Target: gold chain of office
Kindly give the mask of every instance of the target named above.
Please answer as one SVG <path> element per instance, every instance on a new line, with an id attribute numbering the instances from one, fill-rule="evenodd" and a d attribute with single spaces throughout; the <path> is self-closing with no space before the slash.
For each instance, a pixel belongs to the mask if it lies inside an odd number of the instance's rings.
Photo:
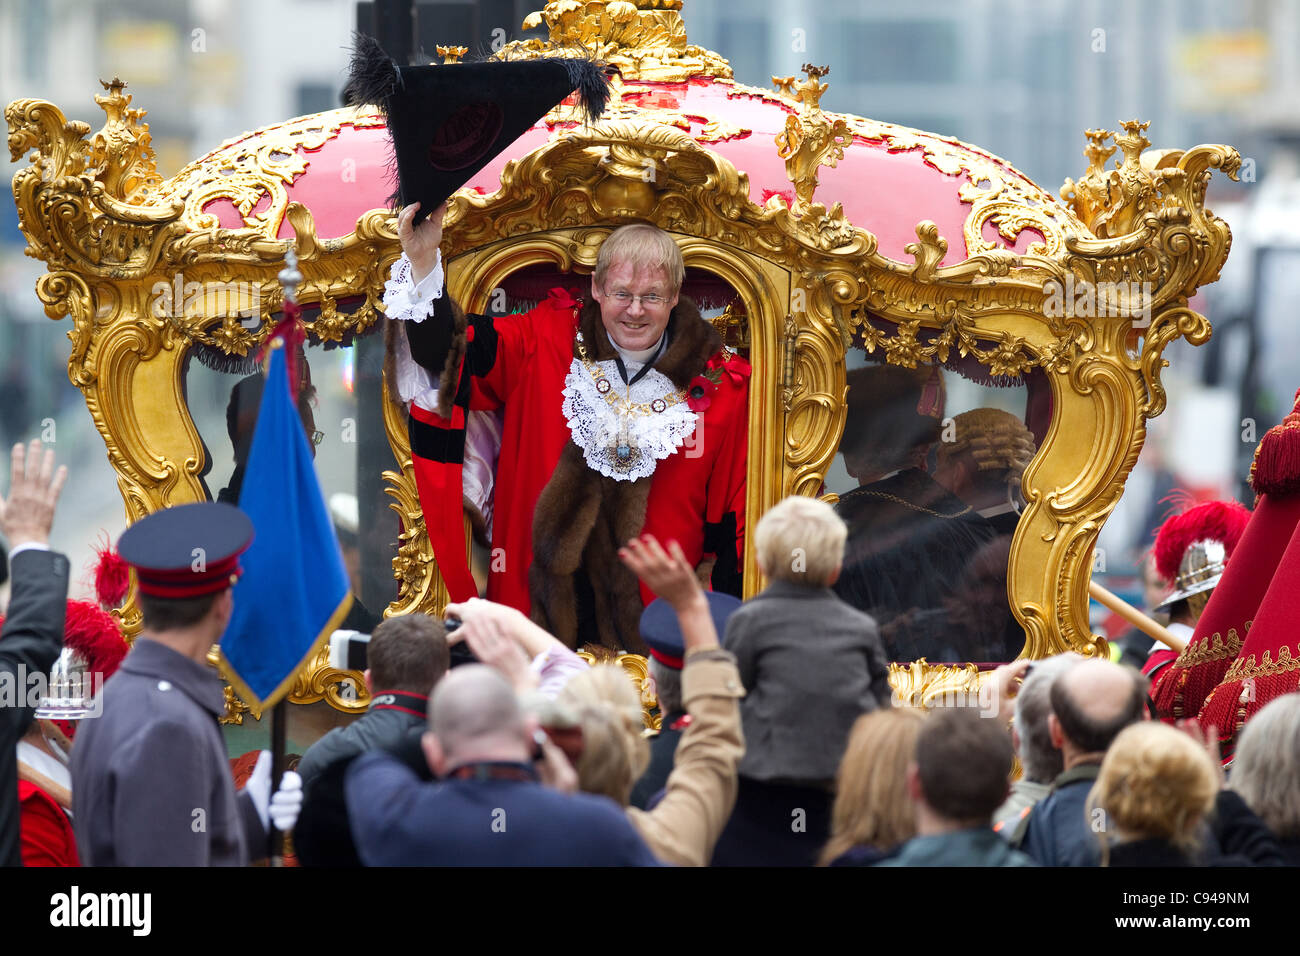
<path id="1" fill-rule="evenodd" d="M 619 396 L 615 388 L 599 364 L 590 359 L 586 351 L 582 332 L 577 332 L 575 339 L 575 343 L 581 362 L 595 383 L 597 390 L 614 410 L 626 413 L 649 414 L 663 414 L 668 408 L 685 400 L 685 393 L 679 389 L 667 396 L 655 399 L 650 402 L 633 403 L 630 399 L 630 385 L 627 398 Z"/>

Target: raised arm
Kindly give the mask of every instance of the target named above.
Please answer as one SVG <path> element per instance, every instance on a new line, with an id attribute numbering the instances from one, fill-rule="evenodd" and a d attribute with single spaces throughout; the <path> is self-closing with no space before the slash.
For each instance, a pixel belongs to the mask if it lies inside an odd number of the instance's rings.
<path id="1" fill-rule="evenodd" d="M 683 703 L 692 720 L 677 748 L 663 799 L 649 812 L 628 808 L 630 818 L 659 859 L 680 865 L 706 866 L 736 800 L 738 765 L 744 753 L 738 698 L 745 694 L 732 655 L 720 647 L 708 603 L 678 543 L 670 542 L 667 553 L 651 535 L 629 542 L 619 556 L 653 590 L 669 602 L 677 613 L 685 650 L 682 679 Z"/>
<path id="2" fill-rule="evenodd" d="M 571 677 L 587 669 L 586 662 L 552 635 L 514 608 L 477 598 L 472 598 L 466 602 L 446 605 L 445 614 L 462 621 L 462 626 L 448 636 L 449 644 L 465 639 L 480 660 L 501 670 L 518 690 L 534 689 L 544 697 L 554 698 Z M 531 661 L 522 673 L 507 651 L 498 647 L 494 636 L 511 641 Z"/>
<path id="3" fill-rule="evenodd" d="M 534 347 L 535 325 L 528 315 L 496 317 L 464 313 L 448 294 L 439 248 L 445 206 L 440 207 L 416 228 L 410 224 L 419 207 L 418 203 L 404 209 L 398 219 L 398 234 L 403 246 L 403 257 L 393 266 L 392 277 L 385 285 L 384 304 L 387 317 L 395 321 L 398 354 L 409 353 L 410 361 L 423 372 L 411 372 L 400 358 L 393 372 L 403 402 L 419 397 L 422 405 L 433 410 L 431 389 L 437 389 L 437 412 L 445 418 L 451 417 L 452 404 L 470 407 L 470 378 L 475 382 L 472 402 L 475 409 L 501 408 L 519 373 L 526 367 Z"/>
<path id="4" fill-rule="evenodd" d="M 393 268 L 392 278 L 386 285 L 384 300 L 387 317 L 402 322 L 413 360 L 437 380 L 442 373 L 456 337 L 456 318 L 446 289 L 439 248 L 446 209 L 445 204 L 434 211 L 417 228 L 411 224 L 420 204 L 416 203 L 405 208 L 399 216 L 397 232 L 403 249 L 403 257 Z"/>
<path id="5" fill-rule="evenodd" d="M 5 777 L 0 783 L 14 795 L 11 800 L 0 799 L 0 865 L 21 865 L 15 780 L 11 776 L 15 746 L 33 719 L 33 708 L 26 706 L 31 678 L 46 675 L 61 651 L 65 619 L 69 566 L 66 556 L 47 549 L 56 504 L 67 475 L 66 467 L 55 472 L 53 451 L 41 452 L 40 442 L 33 441 L 29 450 L 18 444 L 13 449 L 10 490 L 7 500 L 0 497 L 0 526 L 11 543 L 11 599 L 0 637 L 0 681 L 7 680 L 17 689 L 15 706 L 0 706 L 0 746 L 8 758 L 0 761 Z"/>

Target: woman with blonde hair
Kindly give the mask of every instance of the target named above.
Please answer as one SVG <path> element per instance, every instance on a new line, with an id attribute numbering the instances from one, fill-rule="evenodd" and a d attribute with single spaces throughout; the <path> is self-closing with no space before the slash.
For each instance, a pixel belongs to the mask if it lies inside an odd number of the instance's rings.
<path id="1" fill-rule="evenodd" d="M 907 706 L 868 712 L 855 721 L 837 776 L 837 793 L 832 812 L 832 834 L 821 855 L 822 866 L 868 866 L 891 855 L 894 850 L 916 834 L 915 809 L 906 788 L 906 769 L 914 757 L 917 737 L 924 720 L 924 712 Z"/>
<path id="2" fill-rule="evenodd" d="M 1221 784 L 1221 772 L 1205 748 L 1188 733 L 1160 723 L 1144 722 L 1131 725 L 1118 735 L 1107 751 L 1088 801 L 1089 821 L 1102 840 L 1102 866 L 1205 866 L 1205 822 L 1213 807 Z"/>
<path id="3" fill-rule="evenodd" d="M 609 797 L 625 807 L 628 803 L 632 786 L 644 771 L 649 759 L 649 746 L 642 734 L 645 728 L 638 695 L 626 672 L 617 664 L 600 663 L 571 678 L 562 690 L 557 701 L 558 713 L 581 729 L 582 749 L 575 766 L 579 776 L 579 786 L 583 791 Z"/>

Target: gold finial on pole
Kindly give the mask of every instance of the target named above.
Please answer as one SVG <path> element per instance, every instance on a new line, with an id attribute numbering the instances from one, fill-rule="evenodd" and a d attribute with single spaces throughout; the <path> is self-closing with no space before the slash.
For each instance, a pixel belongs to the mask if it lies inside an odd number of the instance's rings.
<path id="1" fill-rule="evenodd" d="M 277 278 L 282 288 L 285 303 L 297 305 L 297 296 L 299 287 L 303 279 L 303 275 L 298 268 L 298 258 L 294 249 L 291 245 L 285 256 L 285 266 L 278 274 Z"/>

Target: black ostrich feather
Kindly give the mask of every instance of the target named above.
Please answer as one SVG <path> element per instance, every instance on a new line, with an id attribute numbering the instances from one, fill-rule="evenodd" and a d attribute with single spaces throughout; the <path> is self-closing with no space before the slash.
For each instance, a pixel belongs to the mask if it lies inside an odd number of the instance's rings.
<path id="1" fill-rule="evenodd" d="M 564 65 L 588 122 L 594 122 L 603 114 L 610 96 L 610 79 L 613 74 L 619 72 L 616 67 L 604 64 L 594 59 L 580 58 L 564 58 L 559 61 Z"/>
<path id="2" fill-rule="evenodd" d="M 393 98 L 401 82 L 396 64 L 373 37 L 358 33 L 354 35 L 354 42 L 349 71 L 349 78 L 343 92 L 344 103 L 356 107 L 372 104 L 387 116 Z"/>

